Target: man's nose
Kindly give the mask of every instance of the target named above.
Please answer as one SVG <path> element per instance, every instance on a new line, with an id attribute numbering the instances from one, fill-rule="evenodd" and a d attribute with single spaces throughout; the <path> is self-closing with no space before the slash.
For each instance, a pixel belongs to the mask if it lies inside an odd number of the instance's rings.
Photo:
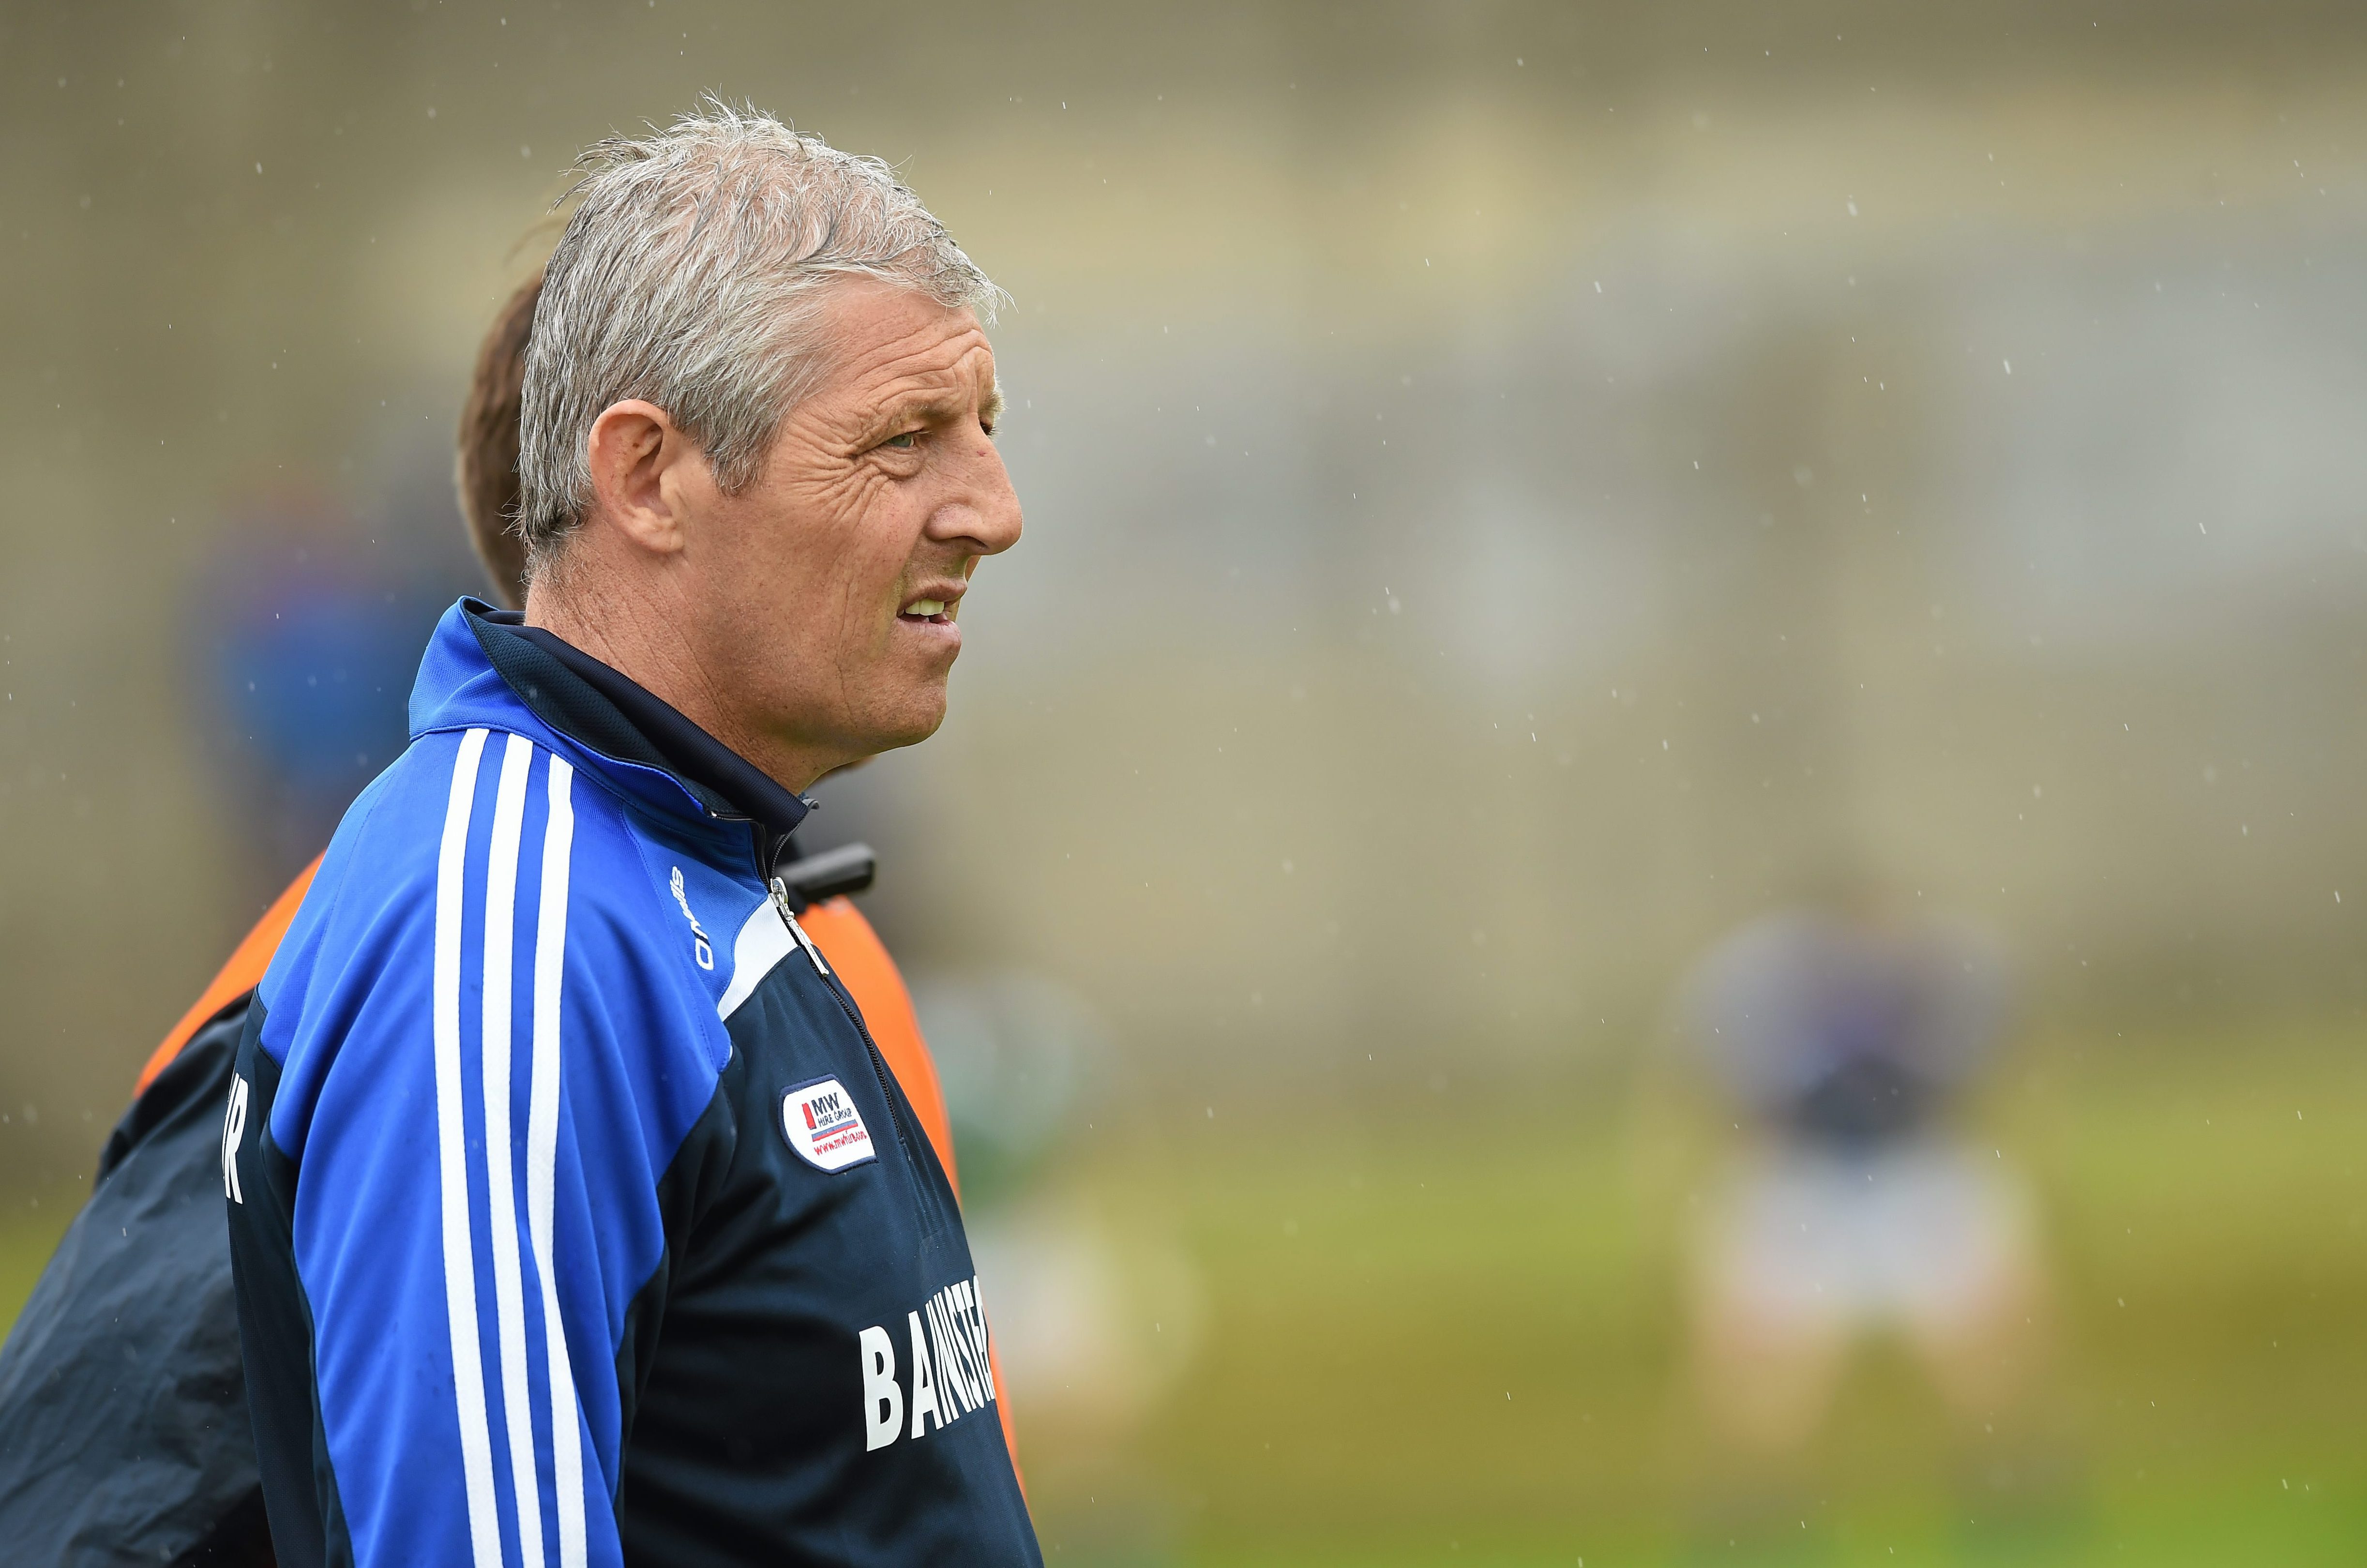
<path id="1" fill-rule="evenodd" d="M 931 535 L 946 541 L 966 540 L 974 555 L 998 554 L 1017 542 L 1023 528 L 1021 506 L 998 449 L 982 437 L 967 457 L 957 501 L 941 508 L 932 521 Z"/>

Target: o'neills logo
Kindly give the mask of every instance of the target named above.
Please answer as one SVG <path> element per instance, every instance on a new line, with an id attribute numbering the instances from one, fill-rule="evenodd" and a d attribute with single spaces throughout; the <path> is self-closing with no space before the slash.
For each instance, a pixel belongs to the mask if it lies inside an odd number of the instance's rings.
<path id="1" fill-rule="evenodd" d="M 792 1149 L 811 1165 L 827 1172 L 836 1172 L 876 1157 L 869 1134 L 852 1099 L 836 1078 L 825 1078 L 785 1091 L 781 1112 L 783 1131 Z"/>
<path id="2" fill-rule="evenodd" d="M 866 1327 L 859 1335 L 866 1450 L 881 1449 L 906 1435 L 906 1416 L 909 1410 L 909 1436 L 915 1440 L 928 1434 L 931 1420 L 938 1430 L 995 1401 L 997 1396 L 989 1356 L 988 1335 L 975 1276 L 937 1291 L 921 1309 L 908 1312 L 910 1365 L 900 1382 L 895 1341 L 885 1326 Z"/>

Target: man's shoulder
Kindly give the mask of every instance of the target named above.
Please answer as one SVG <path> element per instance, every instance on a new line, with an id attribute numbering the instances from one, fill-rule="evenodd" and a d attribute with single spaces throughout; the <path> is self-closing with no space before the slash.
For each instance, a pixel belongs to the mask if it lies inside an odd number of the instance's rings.
<path id="1" fill-rule="evenodd" d="M 261 987 L 266 1006 L 277 1009 L 296 991 L 310 989 L 309 971 L 325 960 L 343 972 L 403 966 L 424 982 L 440 923 L 447 943 L 481 949 L 488 909 L 535 913 L 548 894 L 564 897 L 570 967 L 606 972 L 638 933 L 655 929 L 667 904 L 638 843 L 640 835 L 626 806 L 533 736 L 490 727 L 424 733 L 356 800 L 341 823 Z"/>
<path id="2" fill-rule="evenodd" d="M 323 868 L 323 881 L 349 848 L 352 862 L 345 874 L 431 885 L 449 856 L 459 856 L 466 871 L 477 871 L 489 851 L 505 856 L 514 843 L 525 865 L 559 843 L 549 837 L 553 816 L 563 818 L 564 846 L 573 859 L 627 857 L 640 834 L 630 807 L 533 731 L 480 726 L 423 733 L 356 801 L 341 823 Z M 603 877 L 599 886 L 575 890 L 598 895 L 612 885 Z"/>
<path id="3" fill-rule="evenodd" d="M 333 1078 L 376 1092 L 431 1092 L 425 1074 L 447 1049 L 470 1058 L 493 1014 L 484 998 L 509 995 L 514 1041 L 544 1009 L 564 1008 L 563 1047 L 571 1059 L 606 1060 L 628 1080 L 667 1098 L 671 1125 L 693 1115 L 730 1050 L 675 895 L 665 883 L 671 857 L 629 808 L 536 738 L 489 727 L 424 734 L 350 808 L 260 988 L 259 1050 L 285 1074 L 272 1113 L 273 1137 L 298 1159 Z"/>

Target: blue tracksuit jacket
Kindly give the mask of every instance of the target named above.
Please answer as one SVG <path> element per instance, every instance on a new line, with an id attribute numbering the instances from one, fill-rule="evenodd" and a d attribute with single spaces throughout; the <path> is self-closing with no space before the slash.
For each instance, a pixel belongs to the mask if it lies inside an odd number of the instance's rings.
<path id="1" fill-rule="evenodd" d="M 796 902 L 768 876 L 804 806 L 613 669 L 465 599 L 441 619 L 413 692 L 411 747 L 352 806 L 251 1010 L 224 1119 L 223 1176 L 258 1457 L 279 1562 L 380 1565 L 1041 1563 L 993 1408 L 985 1315 L 951 1187 L 845 991 L 795 924 Z"/>

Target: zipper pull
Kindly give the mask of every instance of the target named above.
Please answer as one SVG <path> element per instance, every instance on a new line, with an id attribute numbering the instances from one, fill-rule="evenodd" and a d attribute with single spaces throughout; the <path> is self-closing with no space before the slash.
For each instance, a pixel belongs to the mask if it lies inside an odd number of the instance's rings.
<path id="1" fill-rule="evenodd" d="M 774 903 L 783 921 L 810 960 L 819 974 L 827 976 L 830 971 L 817 947 L 804 931 L 792 911 L 785 881 L 776 877 L 770 883 Z"/>

